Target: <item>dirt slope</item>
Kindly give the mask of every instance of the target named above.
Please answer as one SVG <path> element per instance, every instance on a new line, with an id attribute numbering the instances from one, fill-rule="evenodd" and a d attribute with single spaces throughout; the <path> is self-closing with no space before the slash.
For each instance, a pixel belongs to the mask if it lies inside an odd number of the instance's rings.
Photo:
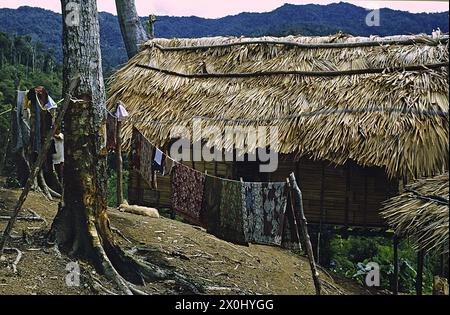
<path id="1" fill-rule="evenodd" d="M 208 234 L 204 230 L 179 222 L 164 218 L 154 219 L 119 212 L 111 208 L 110 213 L 111 225 L 121 232 L 116 234 L 118 240 L 124 248 L 151 262 L 174 269 L 206 287 L 208 294 L 267 294 L 310 295 L 315 293 L 308 263 L 305 258 L 291 252 L 279 248 L 255 245 L 248 247 L 235 245 L 218 239 Z M 65 278 L 68 273 L 65 269 L 70 260 L 45 242 L 45 234 L 56 213 L 58 203 L 47 201 L 41 194 L 31 193 L 24 208 L 29 208 L 45 218 L 47 222 L 18 222 L 14 229 L 14 240 L 8 247 L 16 247 L 23 253 L 23 257 L 17 266 L 18 271 L 15 275 L 9 267 L 16 257 L 15 253 L 6 254 L 7 261 L 0 261 L 0 294 L 102 294 L 106 292 L 94 284 L 91 275 L 102 283 L 103 287 L 114 292 L 114 287 L 109 284 L 89 266 L 82 263 L 81 287 L 70 288 L 65 285 Z M 326 294 L 370 294 L 355 284 L 338 281 L 322 271 L 321 276 Z M 0 188 L 0 217 L 8 215 L 19 195 L 21 190 L 8 190 Z M 179 290 L 172 281 L 149 283 L 142 290 L 150 294 L 181 294 Z M 0 232 L 6 225 L 6 220 L 0 220 Z M 29 212 L 23 211 L 22 216 L 30 216 Z"/>

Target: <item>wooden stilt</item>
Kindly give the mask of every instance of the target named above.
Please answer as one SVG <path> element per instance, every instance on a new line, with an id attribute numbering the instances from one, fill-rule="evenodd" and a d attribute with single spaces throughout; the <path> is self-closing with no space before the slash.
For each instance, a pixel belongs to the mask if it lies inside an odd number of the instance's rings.
<path id="1" fill-rule="evenodd" d="M 321 286 L 318 272 L 315 261 L 311 242 L 307 227 L 307 221 L 306 217 L 304 213 L 303 203 L 303 199 L 301 191 L 297 183 L 294 172 L 290 176 L 290 183 L 294 194 L 295 200 L 295 206 L 297 207 L 300 214 L 300 218 L 301 230 L 306 248 L 311 270 L 317 296 L 321 294 Z"/>
<path id="2" fill-rule="evenodd" d="M 116 116 L 116 151 L 115 149 L 116 156 L 116 160 L 117 182 L 117 206 L 119 207 L 123 202 L 123 169 L 122 146 L 122 140 L 121 133 L 122 123 Z M 121 105 L 120 101 L 117 105 L 116 110 L 117 112 L 117 108 Z"/>
<path id="3" fill-rule="evenodd" d="M 417 268 L 416 287 L 416 294 L 419 295 L 423 295 L 423 276 L 424 258 L 425 254 L 424 250 L 420 250 L 418 253 L 417 260 Z"/>
<path id="4" fill-rule="evenodd" d="M 398 237 L 394 234 L 393 241 L 393 247 L 394 273 L 393 292 L 394 295 L 398 295 L 399 289 L 399 264 L 398 249 L 399 241 Z"/>
<path id="5" fill-rule="evenodd" d="M 69 89 L 69 93 L 66 97 L 63 104 L 62 109 L 57 118 L 55 122 L 53 127 L 48 133 L 45 142 L 38 155 L 37 159 L 32 168 L 31 173 L 24 188 L 14 209 L 13 213 L 0 241 L 0 255 L 2 255 L 6 243 L 9 238 L 14 225 L 20 212 L 35 181 L 41 170 L 42 165 L 49 149 L 54 134 L 56 129 L 60 127 L 65 113 L 69 107 L 72 101 L 71 96 L 79 85 L 80 77 L 76 77 L 71 81 Z"/>

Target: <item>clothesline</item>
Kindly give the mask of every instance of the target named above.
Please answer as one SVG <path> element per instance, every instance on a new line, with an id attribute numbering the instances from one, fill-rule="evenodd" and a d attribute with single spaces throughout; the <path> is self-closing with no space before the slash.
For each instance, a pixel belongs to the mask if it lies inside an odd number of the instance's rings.
<path id="1" fill-rule="evenodd" d="M 160 151 L 165 158 L 170 160 L 175 164 L 188 169 L 199 174 L 203 175 L 207 177 L 218 179 L 224 181 L 238 183 L 243 182 L 240 180 L 235 180 L 217 176 L 209 174 L 206 172 L 202 172 L 192 167 L 190 167 L 174 159 L 165 153 L 150 141 L 139 131 L 138 131 L 149 144 L 155 149 Z M 276 184 L 281 184 L 284 182 L 247 182 L 245 183 L 260 184 L 265 184 L 269 183 Z"/>
<path id="2" fill-rule="evenodd" d="M 223 240 L 246 246 L 250 243 L 274 246 L 285 246 L 289 247 L 292 242 L 299 245 L 299 240 L 294 237 L 299 234 L 295 223 L 300 214 L 295 214 L 294 208 L 287 206 L 293 204 L 288 181 L 280 182 L 254 183 L 227 179 L 207 174 L 179 162 L 175 160 L 149 141 L 138 129 L 134 128 L 133 133 L 131 157 L 130 163 L 136 170 L 153 189 L 157 189 L 155 174 L 158 169 L 164 174 L 166 169 L 171 176 L 170 180 L 171 188 L 170 204 L 172 210 L 194 224 L 204 227 L 208 232 Z M 142 201 L 143 195 L 138 193 L 135 197 L 138 202 Z"/>

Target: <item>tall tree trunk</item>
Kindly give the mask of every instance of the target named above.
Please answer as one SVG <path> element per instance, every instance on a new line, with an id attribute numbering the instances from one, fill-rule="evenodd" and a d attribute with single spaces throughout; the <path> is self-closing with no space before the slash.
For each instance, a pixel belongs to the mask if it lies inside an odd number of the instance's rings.
<path id="1" fill-rule="evenodd" d="M 139 45 L 148 40 L 148 36 L 146 33 L 138 15 L 137 12 L 134 0 L 116 0 L 116 5 L 118 16 L 120 26 L 122 35 L 126 48 L 129 60 L 139 52 Z"/>
<path id="2" fill-rule="evenodd" d="M 69 108 L 65 117 L 65 158 L 64 177 L 72 179 L 65 181 L 63 206 L 57 216 L 53 227 L 58 245 L 75 256 L 94 261 L 94 247 L 102 243 L 101 237 L 105 234 L 107 225 L 106 204 L 106 157 L 100 155 L 103 139 L 100 131 L 104 123 L 106 95 L 103 80 L 100 48 L 99 29 L 96 0 L 62 0 L 63 23 L 64 83 L 63 88 L 66 95 L 70 79 L 79 73 L 81 77 L 79 86 L 74 97 L 85 102 L 73 102 Z M 79 18 L 79 25 L 68 24 L 66 20 L 70 18 L 69 14 L 77 14 Z M 71 6 L 67 7 L 69 2 L 78 4 L 79 10 Z M 97 228 L 102 233 L 94 233 Z"/>
<path id="3" fill-rule="evenodd" d="M 154 280 L 171 278 L 188 287 L 194 292 L 198 292 L 195 286 L 189 283 L 186 278 L 174 272 L 163 270 L 157 266 L 139 261 L 123 251 L 115 242 L 109 223 L 107 212 L 106 192 L 107 174 L 105 130 L 106 126 L 105 88 L 103 80 L 98 17 L 96 0 L 61 0 L 63 16 L 64 87 L 66 93 L 70 83 L 69 79 L 78 75 L 80 76 L 80 84 L 73 97 L 78 100 L 71 103 L 65 118 L 65 138 L 64 199 L 52 226 L 49 236 L 60 248 L 71 256 L 88 261 L 115 283 L 122 292 L 127 294 L 140 293 L 130 282 L 141 284 L 146 280 Z M 79 24 L 66 24 L 73 14 L 78 14 Z M 73 3 L 78 5 L 78 13 L 74 8 Z"/>

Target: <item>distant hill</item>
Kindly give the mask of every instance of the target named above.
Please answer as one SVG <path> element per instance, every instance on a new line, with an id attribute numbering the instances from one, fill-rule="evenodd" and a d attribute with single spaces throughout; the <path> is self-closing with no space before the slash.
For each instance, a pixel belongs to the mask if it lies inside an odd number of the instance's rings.
<path id="1" fill-rule="evenodd" d="M 341 2 L 337 4 L 323 5 L 291 5 L 287 4 L 271 12 L 265 13 L 243 13 L 218 19 L 207 19 L 196 17 L 179 17 L 159 16 L 156 26 L 156 36 L 168 38 L 179 37 L 198 37 L 226 35 L 237 36 L 259 36 L 266 35 L 283 36 L 292 34 L 315 35 L 323 35 L 332 34 L 340 31 L 354 35 L 366 36 L 373 35 L 379 35 L 383 36 L 416 33 L 431 33 L 433 29 L 439 28 L 445 32 L 449 32 L 449 13 L 426 13 L 414 14 L 407 12 L 388 9 L 381 9 L 381 22 L 379 27 L 368 27 L 364 21 L 369 11 L 357 6 Z M 49 48 L 54 49 L 57 60 L 62 60 L 61 43 L 61 16 L 54 12 L 37 8 L 21 7 L 15 10 L 11 9 L 0 9 L 0 30 L 10 33 L 21 35 L 31 35 L 35 41 L 39 41 Z M 105 68 L 112 68 L 126 61 L 126 55 L 116 15 L 102 12 L 100 18 L 103 59 Z"/>

